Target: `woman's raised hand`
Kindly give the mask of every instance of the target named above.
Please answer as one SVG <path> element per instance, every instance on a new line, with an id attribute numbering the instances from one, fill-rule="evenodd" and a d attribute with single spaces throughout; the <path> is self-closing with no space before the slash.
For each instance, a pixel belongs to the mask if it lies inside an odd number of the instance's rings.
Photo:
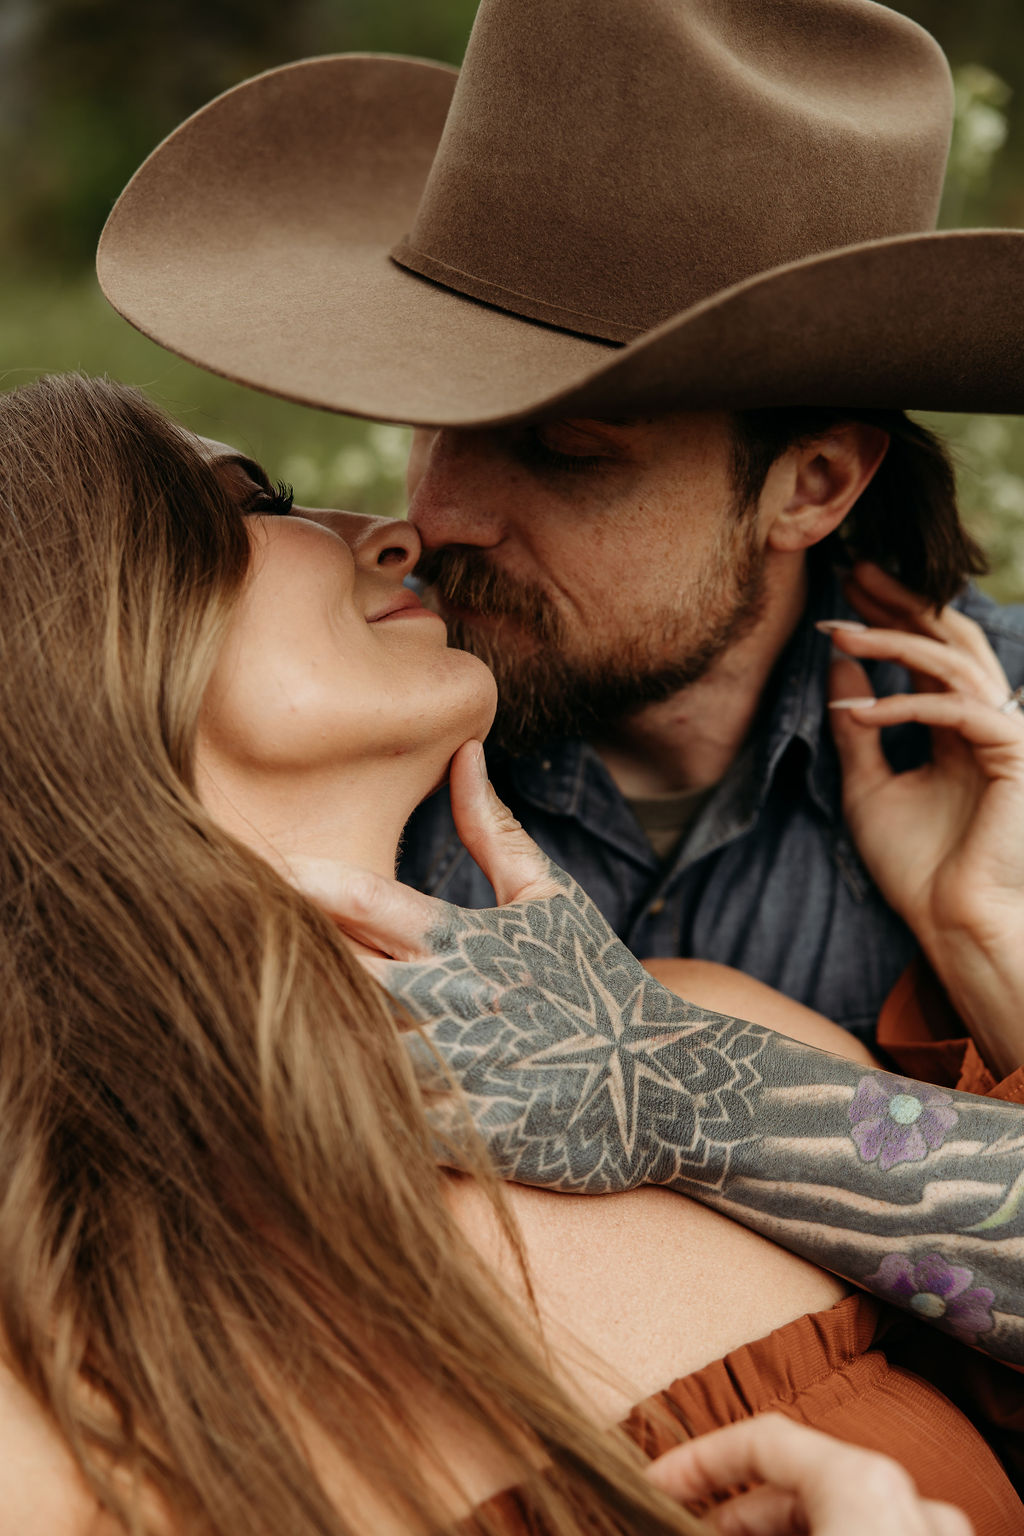
<path id="1" fill-rule="evenodd" d="M 764 1414 L 700 1436 L 667 1453 L 652 1464 L 647 1474 L 661 1489 L 682 1503 L 695 1504 L 725 1498 L 708 1511 L 709 1525 L 723 1536 L 972 1536 L 973 1527 L 966 1516 L 951 1505 L 921 1498 L 908 1474 L 891 1458 L 841 1442 L 776 1414 Z M 749 1491 L 731 1495 L 733 1488 L 753 1484 Z"/>
<path id="2" fill-rule="evenodd" d="M 846 588 L 849 600 L 870 627 L 829 626 L 834 645 L 844 654 L 834 665 L 831 683 L 833 730 L 843 769 L 845 815 L 865 863 L 887 901 L 911 926 L 990 1062 L 997 1069 L 1008 1073 L 1024 1059 L 1024 1033 L 1018 1021 L 1024 966 L 1017 963 L 1024 912 L 1024 713 L 1003 707 L 1011 697 L 1010 685 L 982 630 L 973 620 L 949 607 L 938 612 L 873 565 L 857 565 Z M 932 760 L 917 770 L 895 774 L 881 750 L 880 728 L 914 721 L 931 728 Z M 855 658 L 892 661 L 910 671 L 915 691 L 874 700 L 866 674 Z"/>

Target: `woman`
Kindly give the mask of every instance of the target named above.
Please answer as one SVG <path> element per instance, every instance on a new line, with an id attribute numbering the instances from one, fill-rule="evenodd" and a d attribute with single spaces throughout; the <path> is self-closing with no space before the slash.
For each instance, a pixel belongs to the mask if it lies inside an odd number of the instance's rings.
<path id="1" fill-rule="evenodd" d="M 581 1202 L 521 1189 L 502 1199 L 482 1157 L 469 1154 L 472 1180 L 438 1179 L 424 1106 L 388 1005 L 327 919 L 270 866 L 315 851 L 390 871 L 403 820 L 464 740 L 487 729 L 494 684 L 478 661 L 447 649 L 443 628 L 401 586 L 416 553 L 411 529 L 377 524 L 350 548 L 329 529 L 283 516 L 289 499 L 246 459 L 199 443 L 129 390 L 74 378 L 44 381 L 0 399 L 2 654 L 0 677 L 4 1044 L 0 1065 L 0 1319 L 8 1369 L 2 1406 L 13 1435 L 36 1417 L 35 1462 L 9 1460 L 4 1508 L 14 1530 L 291 1533 L 422 1531 L 472 1515 L 478 1530 L 508 1529 L 508 1485 L 525 1485 L 545 1531 L 695 1531 L 699 1527 L 643 1478 L 634 1451 L 607 1429 L 635 1403 L 761 1336 L 849 1306 L 845 1285 L 711 1213 L 659 1191 Z M 959 1461 L 954 1485 L 984 1533 L 1010 1531 L 1019 1507 L 978 1438 L 944 1399 L 876 1362 L 901 1425 L 908 1402 L 929 1418 L 927 1437 Z M 670 1392 L 638 1416 L 663 1436 Z"/>

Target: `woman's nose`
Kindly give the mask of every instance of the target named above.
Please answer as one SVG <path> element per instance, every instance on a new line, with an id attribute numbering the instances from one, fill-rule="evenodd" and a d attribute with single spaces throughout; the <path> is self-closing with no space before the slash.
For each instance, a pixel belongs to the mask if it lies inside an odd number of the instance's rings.
<path id="1" fill-rule="evenodd" d="M 391 518 L 367 518 L 359 519 L 363 526 L 352 539 L 346 535 L 358 569 L 381 571 L 401 581 L 414 569 L 422 550 L 422 543 L 416 530 L 408 521 Z"/>
<path id="2" fill-rule="evenodd" d="M 357 568 L 366 571 L 382 572 L 401 580 L 412 571 L 420 555 L 422 546 L 418 533 L 411 524 L 403 520 L 370 516 L 342 511 L 311 511 L 295 508 L 299 515 L 307 516 L 333 531 L 347 543 L 353 555 Z"/>

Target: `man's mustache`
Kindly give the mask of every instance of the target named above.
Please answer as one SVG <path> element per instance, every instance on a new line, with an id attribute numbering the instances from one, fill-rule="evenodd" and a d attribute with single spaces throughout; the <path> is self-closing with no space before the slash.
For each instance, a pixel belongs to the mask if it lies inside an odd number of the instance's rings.
<path id="1" fill-rule="evenodd" d="M 550 599 L 539 586 L 511 576 L 491 563 L 483 550 L 449 547 L 423 553 L 415 569 L 415 575 L 445 603 L 455 608 L 492 618 L 513 617 L 541 638 L 553 638 L 557 630 L 557 613 Z"/>

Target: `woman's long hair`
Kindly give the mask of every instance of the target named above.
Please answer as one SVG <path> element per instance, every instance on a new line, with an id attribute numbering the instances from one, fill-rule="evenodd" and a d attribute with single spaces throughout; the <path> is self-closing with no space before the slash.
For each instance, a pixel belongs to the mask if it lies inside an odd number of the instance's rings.
<path id="1" fill-rule="evenodd" d="M 7 1361 L 57 1425 L 95 1493 L 128 1529 L 250 1536 L 319 1536 L 375 1530 L 343 1488 L 328 1490 L 314 1472 L 317 1446 L 326 1446 L 413 1531 L 447 1519 L 429 1431 L 434 1405 L 474 1424 L 530 1478 L 542 1528 L 557 1533 L 694 1532 L 698 1525 L 649 1489 L 627 1445 L 589 1425 L 554 1382 L 446 1211 L 422 1102 L 389 1007 L 325 917 L 206 816 L 192 785 L 192 748 L 202 695 L 248 566 L 249 542 L 240 510 L 222 493 L 191 439 L 134 390 L 68 375 L 0 396 L 0 1327 Z"/>

